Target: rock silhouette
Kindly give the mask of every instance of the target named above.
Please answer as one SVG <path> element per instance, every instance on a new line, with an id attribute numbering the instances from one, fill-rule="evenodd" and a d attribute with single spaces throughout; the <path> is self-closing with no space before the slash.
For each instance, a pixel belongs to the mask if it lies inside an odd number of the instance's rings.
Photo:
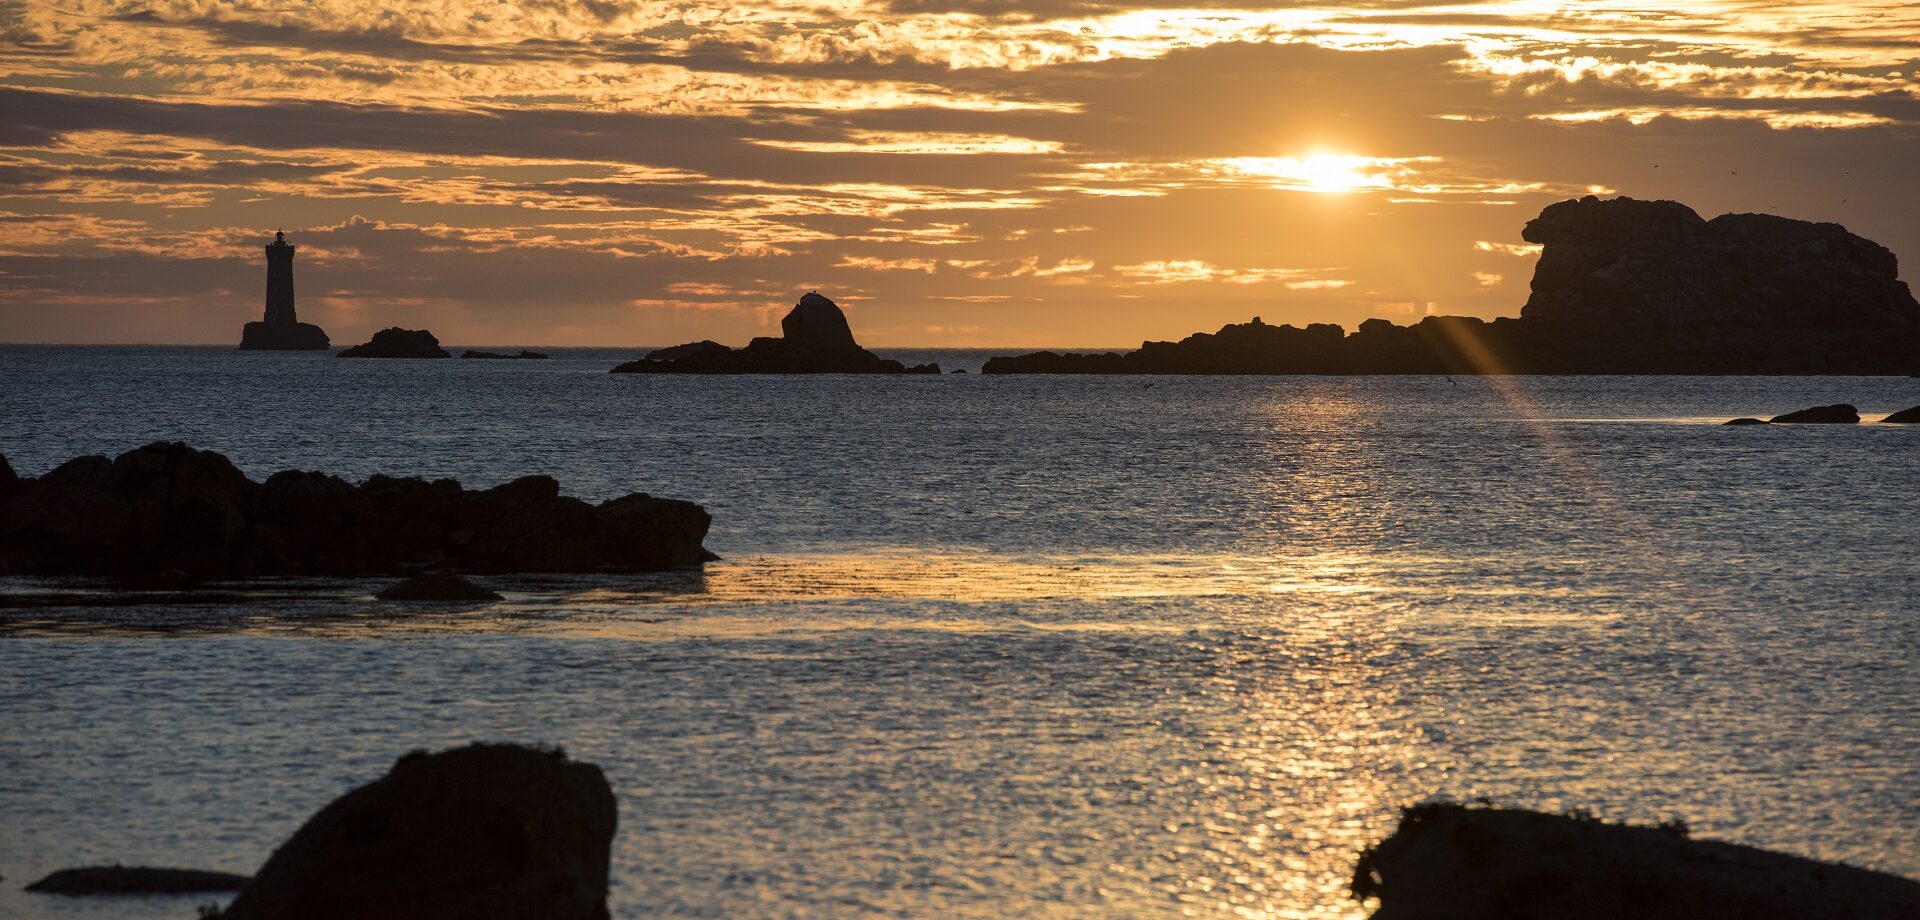
<path id="1" fill-rule="evenodd" d="M 990 358 L 987 373 L 1238 374 L 1905 374 L 1920 366 L 1920 304 L 1899 277 L 1893 253 L 1838 226 L 1756 214 L 1727 214 L 1708 222 L 1679 202 L 1588 197 L 1550 205 L 1522 233 L 1543 247 L 1529 299 L 1516 320 L 1434 315 L 1405 328 L 1381 319 L 1366 320 L 1350 335 L 1340 325 L 1271 326 L 1256 319 L 1174 342 L 1147 342 L 1131 353 L 1071 354 L 1048 352 Z"/>
<path id="2" fill-rule="evenodd" d="M 1881 420 L 1882 424 L 1920 424 L 1920 406 L 1916 406 L 1893 413 Z M 4 483 L 0 481 L 0 494 L 4 494 Z M 0 471 L 0 480 L 4 479 L 5 471 Z"/>
<path id="3" fill-rule="evenodd" d="M 908 367 L 897 361 L 882 359 L 857 344 L 842 311 L 832 300 L 813 291 L 804 296 L 782 320 L 782 338 L 757 337 L 742 349 L 732 349 L 709 340 L 655 350 L 639 360 L 618 365 L 612 373 L 778 374 L 817 373 L 889 374 L 939 374 L 937 363 Z"/>
<path id="4" fill-rule="evenodd" d="M 1920 916 L 1920 884 L 1908 879 L 1731 844 L 1687 839 L 1684 826 L 1632 827 L 1527 811 L 1426 803 L 1406 810 L 1395 833 L 1359 858 L 1353 886 L 1356 897 L 1381 899 L 1372 920 L 1620 920 L 1677 920 L 1710 917 L 1720 920 L 1890 920 Z"/>
<path id="5" fill-rule="evenodd" d="M 376 597 L 383 600 L 403 601 L 497 601 L 502 599 L 502 595 L 457 575 L 445 574 L 417 576 L 401 581 L 377 593 Z"/>
<path id="6" fill-rule="evenodd" d="M 1765 420 L 1751 417 L 1743 417 L 1730 420 L 1721 424 L 1731 426 L 1758 425 L 1764 425 L 1769 423 Z"/>
<path id="7" fill-rule="evenodd" d="M 208 871 L 165 868 L 102 866 L 58 870 L 27 886 L 25 890 L 39 893 L 72 896 L 180 894 L 204 892 L 238 891 L 250 882 L 248 876 Z"/>
<path id="8" fill-rule="evenodd" d="M 1854 406 L 1845 404 L 1835 404 L 1804 409 L 1773 417 L 1768 422 L 1779 424 L 1851 424 L 1858 423 L 1860 419 Z"/>
<path id="9" fill-rule="evenodd" d="M 271 856 L 252 881 L 220 916 L 221 920 L 522 920 L 606 920 L 610 847 L 616 824 L 616 802 L 599 768 L 568 760 L 563 754 L 510 745 L 480 744 L 433 754 L 417 753 L 401 758 L 383 778 L 349 792 L 315 814 Z"/>
<path id="10" fill-rule="evenodd" d="M 176 570 L 189 580 L 284 574 L 351 575 L 444 569 L 473 572 L 653 571 L 700 565 L 706 554 L 701 544 L 711 519 L 696 503 L 632 494 L 596 505 L 560 495 L 555 479 L 531 475 L 488 490 L 465 490 L 457 481 L 375 476 L 358 485 L 321 473 L 287 470 L 255 484 L 218 453 L 160 441 L 110 459 L 95 455 L 70 460 L 39 479 L 22 480 L 0 500 L 0 574 L 99 574 L 134 578 Z"/>
<path id="11" fill-rule="evenodd" d="M 450 354 L 441 348 L 436 337 L 426 330 L 409 330 L 391 327 L 375 333 L 369 342 L 343 350 L 335 357 L 346 358 L 385 358 L 418 359 L 451 358 Z"/>
<path id="12" fill-rule="evenodd" d="M 264 246 L 268 261 L 268 280 L 263 321 L 245 323 L 240 350 L 324 350 L 330 347 L 330 341 L 324 330 L 313 324 L 297 322 L 292 275 L 292 262 L 296 247 L 286 243 L 284 233 L 276 231 L 274 242 Z"/>
<path id="13" fill-rule="evenodd" d="M 550 356 L 542 353 L 524 350 L 512 355 L 484 351 L 466 350 L 459 356 L 463 359 L 514 360 L 540 360 L 549 359 Z"/>

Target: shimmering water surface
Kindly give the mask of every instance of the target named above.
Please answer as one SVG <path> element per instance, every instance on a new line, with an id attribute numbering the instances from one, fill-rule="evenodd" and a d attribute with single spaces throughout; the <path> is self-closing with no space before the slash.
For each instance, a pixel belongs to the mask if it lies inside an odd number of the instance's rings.
<path id="1" fill-rule="evenodd" d="M 1344 890 L 1356 850 L 1390 830 L 1399 804 L 1437 794 L 1640 820 L 1684 816 L 1695 833 L 1920 876 L 1920 426 L 1718 428 L 1723 419 L 1846 401 L 1871 418 L 1920 402 L 1920 381 L 1888 378 L 928 378 L 607 376 L 628 351 L 560 351 L 552 362 L 360 362 L 212 349 L 0 347 L 0 452 L 32 476 L 71 456 L 173 438 L 224 451 L 256 479 L 283 467 L 454 476 L 482 487 L 539 471 L 589 500 L 640 490 L 702 501 L 716 517 L 707 572 L 613 578 L 505 578 L 506 603 L 483 608 L 404 607 L 370 600 L 375 581 L 259 582 L 246 600 L 109 608 L 86 582 L 0 582 L 0 917 L 190 917 L 199 898 L 64 903 L 19 890 L 54 867 L 114 861 L 250 871 L 311 812 L 409 750 L 490 738 L 549 743 L 603 766 L 621 802 L 611 902 L 618 917 L 1360 917 Z M 890 354 L 977 370 L 983 353 Z"/>

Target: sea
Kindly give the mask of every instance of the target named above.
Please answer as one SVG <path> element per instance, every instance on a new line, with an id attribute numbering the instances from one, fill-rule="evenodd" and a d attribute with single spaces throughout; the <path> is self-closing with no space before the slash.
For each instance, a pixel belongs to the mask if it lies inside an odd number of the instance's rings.
<path id="1" fill-rule="evenodd" d="M 542 472 L 589 501 L 638 491 L 699 501 L 714 515 L 706 570 L 649 575 L 486 578 L 507 600 L 488 606 L 393 604 L 372 599 L 385 580 L 257 581 L 239 601 L 103 607 L 87 581 L 0 579 L 0 918 L 188 918 L 216 897 L 59 899 L 21 888 L 58 867 L 119 863 L 251 872 L 314 811 L 412 751 L 494 740 L 557 746 L 602 768 L 619 801 L 609 906 L 616 918 L 1362 918 L 1369 908 L 1348 894 L 1355 855 L 1393 830 L 1402 806 L 1438 797 L 1644 822 L 1682 818 L 1694 834 L 1920 878 L 1920 425 L 1721 427 L 1720 421 L 1846 401 L 1870 421 L 1920 402 L 1920 379 L 1834 377 L 1021 377 L 980 375 L 987 351 L 881 351 L 971 373 L 897 377 L 608 375 L 644 349 L 554 349 L 550 361 L 360 361 L 215 348 L 0 346 L 0 451 L 22 475 L 164 439 L 220 451 L 257 480 L 283 468 L 455 478 L 479 488 Z"/>

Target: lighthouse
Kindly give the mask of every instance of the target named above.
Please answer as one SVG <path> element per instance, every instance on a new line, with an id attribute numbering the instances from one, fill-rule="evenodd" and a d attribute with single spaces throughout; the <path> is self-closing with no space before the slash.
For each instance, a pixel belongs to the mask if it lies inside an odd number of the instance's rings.
<path id="1" fill-rule="evenodd" d="M 268 265 L 265 306 L 263 321 L 246 323 L 240 348 L 246 350 L 323 350 L 330 348 L 330 339 L 320 327 L 298 321 L 296 316 L 292 268 L 296 247 L 286 242 L 284 232 L 276 231 L 274 241 L 264 247 Z"/>

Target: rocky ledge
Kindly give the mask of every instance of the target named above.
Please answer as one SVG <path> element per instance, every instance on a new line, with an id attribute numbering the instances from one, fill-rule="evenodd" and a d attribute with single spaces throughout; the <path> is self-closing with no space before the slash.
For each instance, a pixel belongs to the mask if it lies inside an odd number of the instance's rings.
<path id="1" fill-rule="evenodd" d="M 708 340 L 655 350 L 639 360 L 618 365 L 611 373 L 772 374 L 829 373 L 868 374 L 939 374 L 938 364 L 907 366 L 898 361 L 881 358 L 856 343 L 843 311 L 831 299 L 811 291 L 782 320 L 782 337 L 758 337 L 738 350 Z"/>
<path id="2" fill-rule="evenodd" d="M 1214 374 L 1910 374 L 1920 367 L 1920 304 L 1899 277 L 1893 253 L 1832 223 L 1814 223 L 1761 214 L 1729 214 L 1707 221 L 1680 202 L 1589 197 L 1552 204 L 1524 228 L 1523 238 L 1543 247 L 1529 299 L 1516 320 L 1435 315 L 1405 328 L 1381 319 L 1366 320 L 1351 336 L 1340 325 L 1273 326 L 1256 319 L 1174 342 L 1147 342 L 1131 353 L 1063 354 L 1045 352 L 989 360 L 987 373 Z"/>
<path id="3" fill-rule="evenodd" d="M 711 522 L 706 510 L 690 502 L 632 494 L 597 504 L 562 496 L 553 477 L 535 475 L 485 490 L 467 490 L 454 480 L 374 476 L 357 485 L 323 473 L 287 470 L 255 484 L 218 453 L 162 441 L 110 458 L 91 455 L 70 460 L 38 479 L 20 478 L 0 456 L 0 574 L 91 574 L 137 578 L 163 572 L 198 579 L 290 574 L 335 576 L 439 570 L 482 572 L 654 571 L 699 565 L 709 557 L 701 545 Z"/>
<path id="4" fill-rule="evenodd" d="M 1920 917 L 1920 883 L 1899 877 L 1731 844 L 1689 839 L 1683 823 L 1638 827 L 1603 823 L 1583 814 L 1562 815 L 1435 803 L 1408 808 L 1393 835 L 1359 857 L 1353 885 L 1355 897 L 1380 899 L 1372 920 L 1479 920 L 1484 917 L 1523 920 L 1675 920 L 1710 917 L 1720 920 L 1885 920 Z"/>
<path id="5" fill-rule="evenodd" d="M 238 347 L 242 350 L 327 350 L 331 345 L 329 337 L 321 327 L 307 323 L 272 323 L 256 321 L 244 324 L 242 341 Z"/>
<path id="6" fill-rule="evenodd" d="M 335 357 L 346 358 L 386 358 L 421 359 L 450 358 L 450 354 L 441 348 L 436 337 L 426 330 L 411 330 L 391 327 L 375 333 L 369 342 L 343 350 Z"/>
<path id="7" fill-rule="evenodd" d="M 237 891 L 248 885 L 249 877 L 235 874 L 191 869 L 115 866 L 76 867 L 57 871 L 27 886 L 26 891 L 71 897 L 137 895 L 163 895 Z"/>

